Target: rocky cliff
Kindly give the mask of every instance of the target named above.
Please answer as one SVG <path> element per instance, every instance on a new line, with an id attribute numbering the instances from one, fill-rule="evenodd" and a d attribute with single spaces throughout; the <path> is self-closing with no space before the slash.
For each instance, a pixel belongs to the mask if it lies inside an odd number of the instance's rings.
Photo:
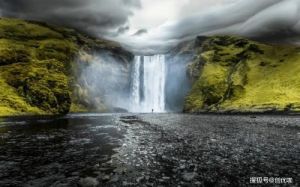
<path id="1" fill-rule="evenodd" d="M 193 82 L 193 86 L 185 101 L 184 111 L 189 112 L 287 112 L 296 112 L 300 111 L 300 47 L 287 45 L 269 45 L 256 42 L 243 38 L 231 36 L 216 36 L 205 39 L 200 37 L 195 45 L 195 57 L 188 70 L 189 75 Z"/>
<path id="2" fill-rule="evenodd" d="M 119 44 L 110 41 L 93 38 L 77 32 L 74 30 L 50 25 L 43 23 L 4 18 L 0 18 L 0 116 L 28 114 L 63 114 L 68 113 L 71 109 L 73 112 L 80 111 L 85 111 L 93 109 L 92 104 L 96 102 L 85 98 L 89 94 L 87 89 L 76 81 L 81 70 L 77 67 L 87 66 L 92 60 L 91 54 L 96 51 L 103 51 L 110 54 L 120 62 L 128 65 L 133 57 L 132 54 L 123 49 Z"/>

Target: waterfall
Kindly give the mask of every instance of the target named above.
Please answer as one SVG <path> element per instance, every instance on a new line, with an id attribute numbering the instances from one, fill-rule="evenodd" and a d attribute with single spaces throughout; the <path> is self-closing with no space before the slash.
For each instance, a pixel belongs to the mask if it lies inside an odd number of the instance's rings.
<path id="1" fill-rule="evenodd" d="M 132 72 L 131 97 L 131 101 L 130 112 L 140 112 L 145 113 L 154 111 L 155 112 L 165 112 L 165 95 L 166 73 L 166 64 L 164 55 L 156 55 L 152 56 L 136 56 L 133 65 Z"/>
<path id="2" fill-rule="evenodd" d="M 140 89 L 140 79 L 141 71 L 140 73 L 141 67 L 141 56 L 136 56 L 133 63 L 132 78 L 131 95 L 131 107 L 129 108 L 134 111 L 139 109 L 137 108 L 140 104 L 141 100 Z"/>

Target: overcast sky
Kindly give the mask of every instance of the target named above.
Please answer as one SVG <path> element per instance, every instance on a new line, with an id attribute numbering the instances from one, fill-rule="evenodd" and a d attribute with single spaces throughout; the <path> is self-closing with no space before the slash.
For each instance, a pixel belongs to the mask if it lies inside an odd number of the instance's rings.
<path id="1" fill-rule="evenodd" d="M 147 50 L 158 49 L 162 46 L 173 45 L 185 39 L 194 37 L 198 35 L 229 34 L 235 34 L 255 38 L 268 38 L 282 41 L 297 42 L 300 34 L 300 0 L 0 0 L 0 14 L 4 16 L 38 20 L 65 26 L 72 27 L 99 37 L 104 37 L 121 42 L 132 49 L 141 50 Z"/>
<path id="2" fill-rule="evenodd" d="M 240 0 L 141 0 L 141 8 L 136 10 L 135 11 L 133 16 L 129 20 L 129 24 L 132 31 L 140 29 L 145 29 L 149 30 L 159 26 L 165 23 L 165 22 L 172 21 L 186 17 L 196 13 L 202 12 L 215 7 L 221 7 Z"/>

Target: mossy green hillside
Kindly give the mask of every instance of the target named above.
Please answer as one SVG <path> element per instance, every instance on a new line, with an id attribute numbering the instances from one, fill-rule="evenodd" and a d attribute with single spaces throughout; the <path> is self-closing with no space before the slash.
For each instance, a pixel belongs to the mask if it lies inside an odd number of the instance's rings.
<path id="1" fill-rule="evenodd" d="M 207 39 L 201 46 L 197 46 L 196 56 L 193 63 L 189 66 L 189 72 L 194 81 L 193 88 L 186 98 L 185 107 L 185 111 L 190 112 L 209 111 L 218 112 L 255 112 L 278 111 L 299 111 L 300 101 L 300 48 L 296 46 L 284 45 L 268 45 L 233 36 L 215 36 Z"/>
<path id="2" fill-rule="evenodd" d="M 81 51 L 91 52 L 94 50 L 106 50 L 112 53 L 123 54 L 129 56 L 127 52 L 120 47 L 117 43 L 93 38 L 77 32 L 71 29 L 48 25 L 44 23 L 5 18 L 0 18 L 0 116 L 27 114 L 63 114 L 68 113 L 72 108 L 73 112 L 87 110 L 86 106 L 82 106 L 79 98 L 74 98 L 73 89 L 77 86 L 75 81 L 78 63 L 76 59 L 80 56 Z"/>

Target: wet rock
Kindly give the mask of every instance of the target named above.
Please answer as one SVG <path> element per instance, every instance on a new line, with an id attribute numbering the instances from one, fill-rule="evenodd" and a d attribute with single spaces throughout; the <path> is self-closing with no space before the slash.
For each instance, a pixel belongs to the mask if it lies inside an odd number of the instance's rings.
<path id="1" fill-rule="evenodd" d="M 137 183 L 140 183 L 143 179 L 144 181 L 144 176 L 140 176 L 142 177 L 138 177 L 136 180 Z"/>
<path id="2" fill-rule="evenodd" d="M 123 181 L 122 184 L 122 186 L 135 186 L 137 184 L 129 182 L 125 181 Z"/>
<path id="3" fill-rule="evenodd" d="M 183 179 L 188 182 L 192 181 L 197 175 L 197 173 L 193 172 L 189 172 L 191 173 L 184 173 L 182 176 Z"/>
<path id="4" fill-rule="evenodd" d="M 80 179 L 79 184 L 83 187 L 96 187 L 99 183 L 96 178 L 88 177 Z"/>
<path id="5" fill-rule="evenodd" d="M 210 116 L 168 115 L 161 117 L 145 116 L 141 115 L 139 121 L 125 128 L 117 116 L 116 128 L 97 126 L 100 122 L 105 124 L 113 122 L 101 121 L 102 117 L 88 120 L 95 120 L 95 124 L 88 126 L 71 125 L 67 131 L 53 130 L 55 126 L 51 125 L 50 131 L 57 135 L 54 140 L 35 139 L 36 135 L 13 135 L 8 139 L 15 140 L 0 145 L 0 157 L 0 186 L 22 186 L 22 181 L 29 181 L 24 185 L 33 186 L 91 186 L 175 186 L 212 186 L 216 184 L 223 186 L 244 186 L 250 172 L 255 176 L 265 175 L 270 176 L 280 176 L 285 173 L 294 178 L 295 186 L 299 186 L 296 180 L 300 176 L 298 167 L 299 159 L 299 118 L 284 117 L 283 119 L 275 117 L 258 117 L 254 120 L 246 116 L 214 116 L 213 121 Z M 80 143 L 75 145 L 68 141 L 82 138 L 91 139 L 90 145 L 86 146 Z M 114 137 L 119 140 L 116 147 L 111 147 L 114 140 L 108 137 Z M 112 130 L 120 127 L 128 132 L 124 134 L 119 134 L 120 131 Z M 71 182 L 66 178 L 65 173 L 75 178 L 75 182 Z M 92 177 L 91 179 L 79 178 L 80 175 Z M 146 120 L 150 123 L 141 123 L 141 120 Z M 262 167 L 257 167 L 258 162 Z M 44 176 L 56 176 L 50 178 Z M 124 148 L 122 144 L 128 145 Z M 38 134 L 43 132 L 33 132 Z M 70 150 L 61 154 L 65 150 Z M 279 122 L 279 128 L 276 127 Z M 76 123 L 71 121 L 70 124 Z"/>
<path id="6" fill-rule="evenodd" d="M 112 168 L 100 168 L 99 171 L 105 172 L 106 171 L 110 170 Z"/>
<path id="7" fill-rule="evenodd" d="M 104 181 L 109 181 L 110 180 L 110 176 L 109 175 L 105 175 L 101 177 L 101 180 Z"/>
<path id="8" fill-rule="evenodd" d="M 147 182 L 146 185 L 146 186 L 150 187 L 153 187 L 154 185 L 154 183 Z"/>
<path id="9" fill-rule="evenodd" d="M 79 176 L 80 173 L 78 172 L 72 172 L 71 175 L 74 176 Z"/>
<path id="10" fill-rule="evenodd" d="M 193 183 L 198 186 L 202 185 L 203 184 L 199 181 L 197 181 Z"/>
<path id="11" fill-rule="evenodd" d="M 119 175 L 114 175 L 109 182 L 114 183 L 118 182 L 120 180 Z"/>

